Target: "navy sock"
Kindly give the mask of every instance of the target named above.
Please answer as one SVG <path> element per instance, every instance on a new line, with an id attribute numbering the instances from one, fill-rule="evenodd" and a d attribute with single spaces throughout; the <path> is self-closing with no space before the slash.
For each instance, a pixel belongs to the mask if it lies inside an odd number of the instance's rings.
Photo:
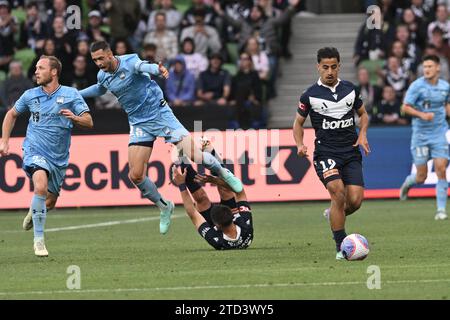
<path id="1" fill-rule="evenodd" d="M 333 231 L 333 237 L 336 243 L 336 250 L 337 252 L 341 251 L 340 248 L 342 242 L 347 235 L 345 231 L 345 229 L 340 229 L 342 230 Z"/>

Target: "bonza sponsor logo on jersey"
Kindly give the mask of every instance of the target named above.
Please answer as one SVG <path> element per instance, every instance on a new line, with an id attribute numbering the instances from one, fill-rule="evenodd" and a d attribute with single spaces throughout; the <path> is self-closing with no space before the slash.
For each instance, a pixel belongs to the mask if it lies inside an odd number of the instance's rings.
<path id="1" fill-rule="evenodd" d="M 328 120 L 324 119 L 323 118 L 322 129 L 327 130 L 332 129 L 338 129 L 350 127 L 354 125 L 354 121 L 352 117 L 348 119 L 331 121 L 326 121 Z"/>

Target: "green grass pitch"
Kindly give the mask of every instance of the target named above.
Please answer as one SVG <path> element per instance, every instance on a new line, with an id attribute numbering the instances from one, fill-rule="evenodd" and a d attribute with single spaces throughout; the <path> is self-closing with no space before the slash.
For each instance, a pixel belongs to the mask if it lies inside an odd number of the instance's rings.
<path id="1" fill-rule="evenodd" d="M 50 254 L 49 258 L 35 258 L 32 248 L 32 231 L 26 232 L 21 230 L 22 219 L 26 212 L 0 212 L 0 299 L 274 299 L 448 299 L 450 295 L 450 221 L 434 221 L 434 199 L 403 201 L 366 201 L 361 209 L 347 220 L 347 233 L 357 232 L 366 236 L 372 250 L 366 260 L 353 262 L 335 260 L 334 244 L 327 221 L 321 216 L 327 202 L 313 202 L 253 205 L 255 237 L 250 249 L 239 251 L 215 251 L 197 234 L 181 207 L 177 206 L 170 232 L 164 236 L 159 234 L 158 212 L 154 207 L 136 208 L 57 210 L 48 214 L 46 242 Z M 72 265 L 79 266 L 81 271 L 81 290 L 68 290 L 66 284 L 68 277 L 67 268 Z M 381 289 L 368 290 L 367 281 L 372 274 L 366 271 L 371 265 L 379 266 L 381 274 Z M 119 224 L 113 221 L 129 222 Z"/>

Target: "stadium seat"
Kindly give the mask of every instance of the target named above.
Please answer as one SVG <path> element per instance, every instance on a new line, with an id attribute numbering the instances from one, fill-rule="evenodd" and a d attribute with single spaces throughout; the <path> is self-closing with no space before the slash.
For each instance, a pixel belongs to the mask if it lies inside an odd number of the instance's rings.
<path id="1" fill-rule="evenodd" d="M 24 72 L 28 72 L 27 71 L 31 65 L 32 62 L 35 57 L 35 54 L 33 50 L 31 49 L 22 49 L 15 52 L 14 59 L 19 61 L 23 63 L 22 64 Z"/>
<path id="2" fill-rule="evenodd" d="M 377 84 L 378 77 L 377 72 L 376 74 L 377 69 L 383 68 L 385 61 L 386 60 L 380 59 L 376 60 L 364 60 L 360 63 L 359 67 L 363 67 L 367 69 L 369 73 L 370 81 L 370 83 L 374 85 Z"/>
<path id="3" fill-rule="evenodd" d="M 223 69 L 228 71 L 232 77 L 233 76 L 237 73 L 237 68 L 236 64 L 232 63 L 226 63 L 222 65 L 222 67 Z"/>

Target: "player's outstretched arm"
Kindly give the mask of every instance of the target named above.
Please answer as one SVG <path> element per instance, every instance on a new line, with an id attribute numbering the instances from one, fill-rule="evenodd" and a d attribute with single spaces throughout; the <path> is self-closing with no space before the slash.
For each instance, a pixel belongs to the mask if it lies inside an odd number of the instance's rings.
<path id="1" fill-rule="evenodd" d="M 297 147 L 297 152 L 300 157 L 308 156 L 307 155 L 307 148 L 303 143 L 304 131 L 303 127 L 305 120 L 306 122 L 306 117 L 301 116 L 300 114 L 296 113 L 296 117 L 294 121 L 293 128 L 293 133 L 294 137 Z"/>
<path id="2" fill-rule="evenodd" d="M 197 211 L 195 207 L 190 194 L 185 184 L 187 172 L 181 173 L 179 168 L 174 166 L 172 169 L 173 177 L 175 184 L 178 185 L 183 202 L 184 207 L 187 213 L 195 227 L 197 229 L 206 221 L 202 215 Z"/>
<path id="3" fill-rule="evenodd" d="M 87 88 L 83 89 L 79 91 L 80 95 L 84 98 L 94 98 L 103 95 L 107 92 L 107 89 L 101 85 L 99 84 L 95 84 Z"/>
<path id="4" fill-rule="evenodd" d="M 0 155 L 3 156 L 7 156 L 9 153 L 9 139 L 17 118 L 19 114 L 15 109 L 14 107 L 7 112 L 2 125 L 2 136 L 0 142 Z"/>
<path id="5" fill-rule="evenodd" d="M 161 76 L 168 80 L 169 77 L 169 72 L 160 61 L 159 64 L 150 63 L 146 61 L 138 61 L 135 66 L 135 70 L 138 72 L 143 73 L 148 73 L 152 75 L 159 76 Z"/>
<path id="6" fill-rule="evenodd" d="M 404 113 L 413 117 L 417 117 L 425 121 L 432 121 L 434 117 L 434 113 L 430 112 L 427 113 L 419 111 L 417 109 L 410 105 L 405 103 L 405 104 L 402 105 L 401 110 Z"/>

